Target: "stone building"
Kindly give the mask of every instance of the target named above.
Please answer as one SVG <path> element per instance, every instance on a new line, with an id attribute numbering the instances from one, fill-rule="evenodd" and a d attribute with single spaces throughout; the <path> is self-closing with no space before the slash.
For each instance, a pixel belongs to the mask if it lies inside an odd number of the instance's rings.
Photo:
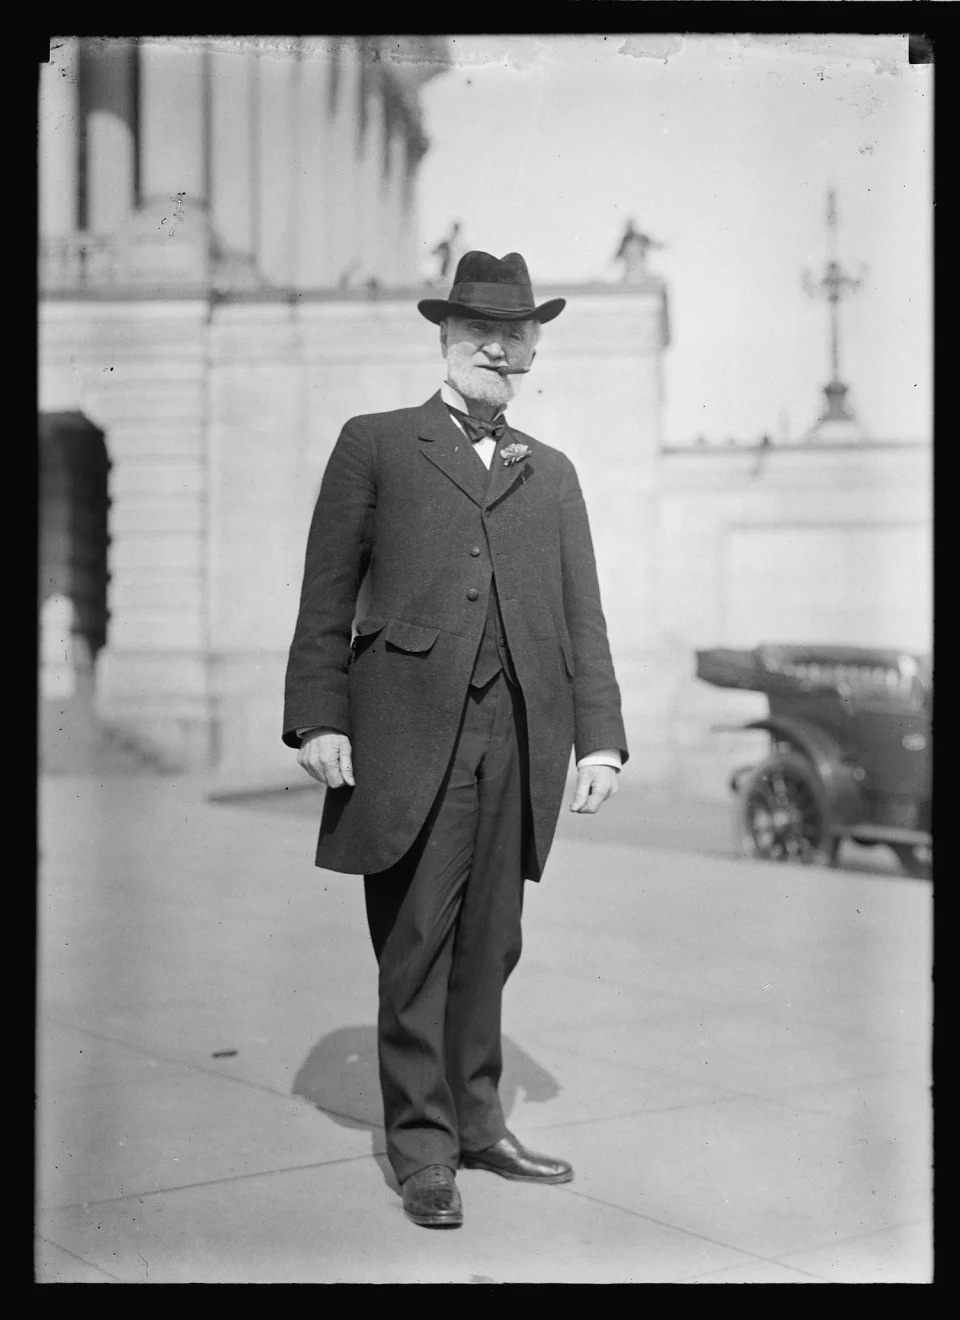
<path id="1" fill-rule="evenodd" d="M 298 299 L 406 286 L 417 281 L 416 173 L 426 145 L 419 107 L 419 86 L 443 68 L 444 43 L 433 38 L 373 39 L 114 40 L 56 39 L 40 75 L 39 214 L 40 218 L 41 602 L 59 591 L 78 603 L 74 626 L 96 658 L 96 702 L 106 727 L 125 732 L 170 764 L 209 765 L 217 755 L 217 597 L 222 524 L 247 513 L 223 508 L 245 459 L 237 424 L 263 425 L 260 414 L 238 421 L 230 409 L 231 356 L 237 337 L 255 337 L 272 314 L 295 325 Z M 284 416 L 287 397 L 272 399 L 271 388 L 287 386 L 280 363 L 266 363 L 260 376 L 267 418 Z M 303 437 L 286 432 L 279 441 L 295 450 Z M 268 517 L 263 491 L 246 493 Z"/>
<path id="2" fill-rule="evenodd" d="M 418 86 L 442 69 L 442 42 L 309 40 L 285 43 L 59 42 L 41 76 L 40 406 L 44 496 L 41 593 L 68 597 L 94 666 L 80 690 L 92 688 L 100 727 L 162 765 L 211 773 L 222 787 L 296 783 L 303 775 L 280 740 L 283 673 L 296 613 L 306 531 L 323 467 L 346 417 L 423 401 L 438 388 L 441 373 L 436 330 L 420 317 L 415 167 L 426 147 L 418 110 Z M 695 648 L 766 641 L 871 642 L 928 649 L 930 621 L 930 449 L 889 438 L 832 443 L 666 446 L 662 432 L 664 355 L 669 343 L 666 287 L 647 270 L 628 283 L 544 286 L 529 255 L 537 297 L 566 296 L 568 309 L 545 329 L 536 366 L 509 412 L 515 424 L 564 449 L 577 465 L 591 514 L 603 595 L 632 751 L 631 778 L 721 795 L 737 738 L 710 733 L 718 719 L 751 715 L 756 694 L 722 692 L 693 679 Z M 48 712 L 64 723 L 63 675 L 50 668 Z"/>
<path id="3" fill-rule="evenodd" d="M 245 288 L 285 290 L 410 284 L 417 279 L 416 171 L 427 145 L 418 107 L 418 87 L 442 69 L 443 43 L 431 38 L 147 39 L 56 40 L 41 74 L 40 215 L 43 290 L 63 294 L 139 288 L 152 295 L 178 288 L 207 293 Z"/>

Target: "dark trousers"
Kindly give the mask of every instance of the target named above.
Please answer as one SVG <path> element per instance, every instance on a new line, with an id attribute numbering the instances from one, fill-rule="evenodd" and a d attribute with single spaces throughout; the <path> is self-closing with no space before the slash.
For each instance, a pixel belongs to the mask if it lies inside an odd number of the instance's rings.
<path id="1" fill-rule="evenodd" d="M 524 850 L 529 826 L 526 737 L 521 693 L 501 673 L 483 688 L 470 688 L 452 761 L 434 806 L 413 848 L 389 870 L 364 877 L 368 922 L 379 967 L 378 1050 L 388 1157 L 400 1182 L 429 1163 L 458 1168 L 460 1150 L 480 1150 L 499 1140 L 507 1131 L 497 1089 L 501 1072 L 501 1002 L 503 987 L 520 956 Z"/>

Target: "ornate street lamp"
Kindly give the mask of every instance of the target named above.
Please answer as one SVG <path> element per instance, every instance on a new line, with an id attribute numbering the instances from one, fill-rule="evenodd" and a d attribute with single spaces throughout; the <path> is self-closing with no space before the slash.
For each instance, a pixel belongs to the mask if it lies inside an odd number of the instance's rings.
<path id="1" fill-rule="evenodd" d="M 803 286 L 808 295 L 825 299 L 828 305 L 830 322 L 830 358 L 831 378 L 823 388 L 827 406 L 813 429 L 814 434 L 828 424 L 857 422 L 847 402 L 848 388 L 840 376 L 839 323 L 839 307 L 842 300 L 853 293 L 861 286 L 867 268 L 861 267 L 860 276 L 853 276 L 843 269 L 837 255 L 837 211 L 835 191 L 828 189 L 827 219 L 828 239 L 828 259 L 824 274 L 817 280 L 806 269 L 803 273 Z"/>

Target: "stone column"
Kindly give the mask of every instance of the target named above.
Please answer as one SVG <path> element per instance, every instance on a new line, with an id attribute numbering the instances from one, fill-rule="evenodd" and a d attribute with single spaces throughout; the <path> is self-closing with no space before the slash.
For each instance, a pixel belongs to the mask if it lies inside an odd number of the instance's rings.
<path id="1" fill-rule="evenodd" d="M 332 118 L 329 111 L 331 66 L 328 43 L 324 38 L 306 38 L 303 45 L 298 110 L 300 129 L 298 216 L 299 241 L 294 282 L 298 288 L 322 288 L 331 286 L 335 281 L 330 248 L 331 230 L 328 213 L 336 209 L 340 203 L 333 166 Z"/>
<path id="2" fill-rule="evenodd" d="M 258 56 L 240 39 L 229 42 L 218 42 L 210 53 L 211 105 L 211 221 L 214 232 L 228 249 L 239 254 L 252 255 L 255 249 L 254 196 L 254 168 L 252 107 L 255 95 L 254 81 Z"/>
<path id="3" fill-rule="evenodd" d="M 135 190 L 136 151 L 134 102 L 136 69 L 136 48 L 129 40 L 86 39 L 81 49 L 83 110 L 86 121 L 86 229 L 94 234 L 111 235 L 132 213 L 136 205 Z"/>
<path id="4" fill-rule="evenodd" d="M 384 110 L 382 92 L 376 83 L 367 96 L 366 123 L 360 166 L 360 258 L 363 282 L 372 277 L 383 283 L 382 249 L 384 238 L 385 196 L 383 168 L 384 164 Z"/>
<path id="5" fill-rule="evenodd" d="M 323 286 L 334 288 L 341 270 L 339 236 L 339 211 L 343 204 L 341 175 L 337 174 L 342 156 L 339 139 L 340 131 L 340 118 L 343 88 L 343 53 L 337 55 L 334 40 L 328 40 L 325 62 L 325 76 L 321 110 L 325 146 L 323 183 L 325 196 L 318 219 L 318 243 L 324 253 Z"/>
<path id="6" fill-rule="evenodd" d="M 404 263 L 410 282 L 416 284 L 421 282 L 423 275 L 423 255 L 416 195 L 417 182 L 416 177 L 420 159 L 411 148 L 409 141 L 405 139 L 404 144 L 402 200 L 400 225 L 403 242 Z"/>
<path id="7" fill-rule="evenodd" d="M 388 285 L 398 287 L 408 283 L 405 256 L 405 239 L 403 217 L 403 174 L 405 161 L 402 129 L 394 124 L 384 145 L 388 163 L 388 176 L 385 182 L 383 241 L 383 277 Z"/>
<path id="8" fill-rule="evenodd" d="M 383 284 L 388 287 L 396 285 L 398 227 L 396 214 L 393 175 L 394 162 L 392 144 L 393 136 L 385 105 L 382 120 L 381 143 L 380 210 L 382 218 L 379 237 L 379 276 Z"/>
<path id="9" fill-rule="evenodd" d="M 172 196 L 184 193 L 184 210 L 188 221 L 193 206 L 206 205 L 204 167 L 204 49 L 194 39 L 165 39 L 142 39 L 140 45 L 141 192 L 146 205 L 158 208 L 158 221 L 172 212 Z"/>
<path id="10" fill-rule="evenodd" d="M 333 140 L 331 183 L 334 200 L 329 208 L 331 265 L 334 286 L 345 278 L 354 283 L 360 251 L 359 234 L 359 193 L 358 186 L 360 65 L 355 45 L 344 38 L 339 46 L 335 119 L 332 126 Z"/>
<path id="11" fill-rule="evenodd" d="M 78 106 L 78 42 L 76 38 L 51 40 L 50 62 L 40 65 L 39 113 L 39 231 L 43 239 L 65 239 L 77 230 L 78 142 L 79 127 Z"/>
<path id="12" fill-rule="evenodd" d="M 257 75 L 259 84 L 256 151 L 259 164 L 258 198 L 261 272 L 269 283 L 285 287 L 293 286 L 296 243 L 298 173 L 300 166 L 299 97 L 300 63 L 292 47 L 288 50 L 265 50 L 258 57 Z"/>

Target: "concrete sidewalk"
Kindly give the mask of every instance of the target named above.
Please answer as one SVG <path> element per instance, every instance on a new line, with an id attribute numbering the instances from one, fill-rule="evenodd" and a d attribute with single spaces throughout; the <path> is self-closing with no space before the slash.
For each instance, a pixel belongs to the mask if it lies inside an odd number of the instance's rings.
<path id="1" fill-rule="evenodd" d="M 929 1071 L 931 885 L 887 873 L 786 868 L 640 842 L 625 824 L 656 805 L 625 790 L 609 806 L 608 825 L 565 815 L 544 883 L 527 887 L 524 956 L 505 993 L 505 1097 L 511 1129 L 531 1146 L 573 1160 L 576 1180 L 562 1187 L 524 1187 L 475 1170 L 459 1175 L 467 1222 L 459 1231 L 426 1231 L 407 1222 L 382 1152 L 375 1050 L 376 966 L 367 940 L 360 883 L 312 867 L 318 803 L 211 805 L 199 780 L 50 778 L 41 785 L 39 1164 L 37 1279 L 43 1282 L 925 1282 L 932 1278 Z"/>

